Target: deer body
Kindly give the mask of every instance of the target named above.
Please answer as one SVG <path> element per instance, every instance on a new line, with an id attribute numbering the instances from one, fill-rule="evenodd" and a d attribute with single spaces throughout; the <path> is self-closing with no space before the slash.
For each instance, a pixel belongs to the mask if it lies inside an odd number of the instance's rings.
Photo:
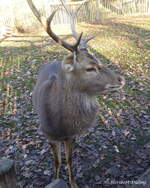
<path id="1" fill-rule="evenodd" d="M 91 96 L 86 93 L 78 92 L 80 91 L 75 91 L 75 86 L 76 84 L 65 78 L 65 75 L 61 68 L 61 62 L 52 62 L 54 63 L 47 64 L 41 72 L 39 76 L 39 79 L 35 88 L 33 97 L 34 103 L 38 112 L 40 118 L 41 128 L 44 133 L 52 140 L 57 141 L 63 141 L 72 138 L 77 135 L 80 135 L 90 127 L 95 124 L 96 115 L 98 110 L 98 105 L 95 96 Z"/>

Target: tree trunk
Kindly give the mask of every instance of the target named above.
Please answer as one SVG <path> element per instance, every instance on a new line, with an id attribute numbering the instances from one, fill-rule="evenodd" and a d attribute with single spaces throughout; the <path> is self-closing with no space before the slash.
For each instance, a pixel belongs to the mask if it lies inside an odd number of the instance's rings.
<path id="1" fill-rule="evenodd" d="M 1 161 L 0 159 L 0 188 L 16 188 L 16 177 L 15 168 L 14 161 L 6 159 L 2 159 Z"/>

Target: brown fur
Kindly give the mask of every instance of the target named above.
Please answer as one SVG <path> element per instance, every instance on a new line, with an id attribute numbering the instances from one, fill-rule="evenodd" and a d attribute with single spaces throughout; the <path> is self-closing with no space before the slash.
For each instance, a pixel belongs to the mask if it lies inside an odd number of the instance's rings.
<path id="1" fill-rule="evenodd" d="M 83 51 L 79 51 L 76 55 L 76 62 L 73 62 L 74 58 L 73 53 L 64 58 L 63 62 L 54 62 L 47 65 L 45 67 L 41 72 L 36 86 L 34 90 L 33 97 L 35 107 L 39 115 L 42 131 L 52 140 L 59 141 L 68 139 L 72 139 L 74 136 L 79 135 L 86 131 L 89 127 L 93 126 L 95 122 L 98 109 L 98 105 L 96 101 L 96 96 L 104 92 L 111 90 L 110 86 L 117 89 L 121 88 L 123 83 L 120 82 L 120 77 L 123 81 L 123 78 L 116 74 L 96 60 L 95 58 L 90 57 Z M 88 66 L 95 69 L 95 71 L 87 71 Z M 100 67 L 100 69 L 94 68 L 96 67 Z M 108 88 L 105 86 L 109 86 Z"/>

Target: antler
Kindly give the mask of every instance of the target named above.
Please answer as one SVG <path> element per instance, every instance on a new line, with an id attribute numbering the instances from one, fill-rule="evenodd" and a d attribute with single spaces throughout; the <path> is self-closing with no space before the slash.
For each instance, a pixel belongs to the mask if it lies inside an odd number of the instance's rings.
<path id="1" fill-rule="evenodd" d="M 62 39 L 61 39 L 52 31 L 51 27 L 51 23 L 54 16 L 57 10 L 57 9 L 53 12 L 52 13 L 47 19 L 44 17 L 42 17 L 33 3 L 32 0 L 27 0 L 27 2 L 29 6 L 33 13 L 39 21 L 43 26 L 45 30 L 51 38 L 61 45 L 67 49 L 72 52 L 77 51 L 79 45 L 81 40 L 82 34 L 82 32 L 79 36 L 78 34 L 77 42 L 73 45 L 69 44 Z"/>
<path id="2" fill-rule="evenodd" d="M 77 33 L 75 23 L 75 18 L 77 13 L 83 4 L 83 3 L 79 6 L 76 12 L 72 13 L 71 12 L 69 9 L 65 0 L 60 0 L 63 6 L 70 17 L 71 28 L 73 36 L 76 40 L 78 39 L 80 35 Z M 82 49 L 86 49 L 88 47 L 87 43 L 96 36 L 92 36 L 87 38 L 82 38 L 80 42 L 79 48 Z"/>

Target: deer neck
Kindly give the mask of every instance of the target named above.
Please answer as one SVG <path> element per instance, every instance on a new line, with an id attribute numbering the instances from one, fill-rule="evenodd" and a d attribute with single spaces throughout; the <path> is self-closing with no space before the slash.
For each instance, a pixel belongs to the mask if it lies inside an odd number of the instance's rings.
<path id="1" fill-rule="evenodd" d="M 79 86 L 80 83 L 79 83 L 75 80 L 68 77 L 66 77 L 65 73 L 61 72 L 60 77 L 60 88 L 62 98 L 66 105 L 74 105 L 72 106 L 77 107 L 81 106 L 86 109 L 94 108 L 98 108 L 98 104 L 96 98 L 96 96 L 94 96 L 88 95 L 85 91 L 84 93 L 80 91 Z"/>

